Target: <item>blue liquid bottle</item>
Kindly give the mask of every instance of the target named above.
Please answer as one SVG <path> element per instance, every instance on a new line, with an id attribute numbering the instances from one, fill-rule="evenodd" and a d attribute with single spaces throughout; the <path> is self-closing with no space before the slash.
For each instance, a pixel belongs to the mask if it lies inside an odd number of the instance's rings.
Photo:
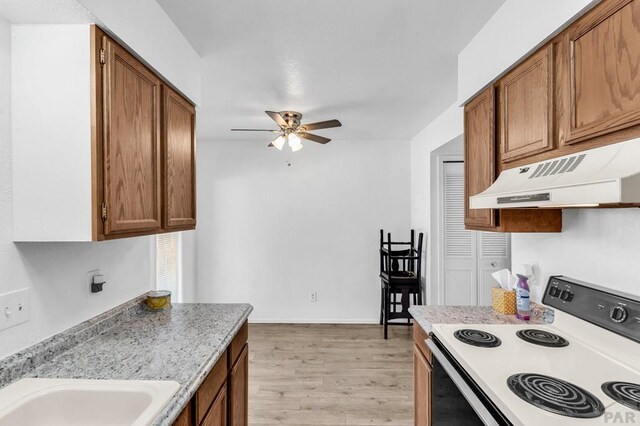
<path id="1" fill-rule="evenodd" d="M 530 290 L 528 284 L 528 277 L 523 275 L 517 274 L 518 280 L 516 287 L 517 311 L 517 318 L 526 321 L 530 320 Z"/>

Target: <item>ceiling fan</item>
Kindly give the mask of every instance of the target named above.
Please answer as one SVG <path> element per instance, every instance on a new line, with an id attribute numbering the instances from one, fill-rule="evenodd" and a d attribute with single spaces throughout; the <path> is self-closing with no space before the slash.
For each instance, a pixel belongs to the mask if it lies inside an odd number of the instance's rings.
<path id="1" fill-rule="evenodd" d="M 279 130 L 257 129 L 230 129 L 233 131 L 262 131 L 280 134 L 280 135 L 267 146 L 276 148 L 281 151 L 286 141 L 293 152 L 303 149 L 301 138 L 309 140 L 321 144 L 325 144 L 331 141 L 331 139 L 310 133 L 308 131 L 338 127 L 342 126 L 341 122 L 336 119 L 307 124 L 301 124 L 302 114 L 294 111 L 282 111 L 278 112 L 270 111 L 265 111 L 276 123 L 280 128 Z"/>

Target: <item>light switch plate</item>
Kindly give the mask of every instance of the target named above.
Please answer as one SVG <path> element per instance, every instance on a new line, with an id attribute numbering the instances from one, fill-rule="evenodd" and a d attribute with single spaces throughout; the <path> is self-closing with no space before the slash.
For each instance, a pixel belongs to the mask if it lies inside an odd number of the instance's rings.
<path id="1" fill-rule="evenodd" d="M 25 288 L 0 295 L 0 331 L 28 321 L 30 317 L 30 299 L 29 288 Z"/>

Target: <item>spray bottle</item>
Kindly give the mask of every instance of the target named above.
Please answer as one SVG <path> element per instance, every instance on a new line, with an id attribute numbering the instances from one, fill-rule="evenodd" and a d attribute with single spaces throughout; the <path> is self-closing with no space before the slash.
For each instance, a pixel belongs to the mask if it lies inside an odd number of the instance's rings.
<path id="1" fill-rule="evenodd" d="M 530 290 L 528 284 L 528 277 L 523 275 L 517 274 L 518 281 L 516 285 L 517 311 L 517 318 L 521 320 L 526 320 L 527 322 L 530 318 Z"/>

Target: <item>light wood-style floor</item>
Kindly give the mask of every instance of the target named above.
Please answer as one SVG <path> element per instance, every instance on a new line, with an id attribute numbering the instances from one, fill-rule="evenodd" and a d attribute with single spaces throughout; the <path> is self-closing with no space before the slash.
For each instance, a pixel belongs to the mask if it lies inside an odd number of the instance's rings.
<path id="1" fill-rule="evenodd" d="M 412 335 L 412 328 L 399 326 L 390 327 L 390 338 L 385 341 L 382 337 L 382 327 L 374 325 L 256 324 L 251 324 L 249 332 L 250 355 L 249 378 L 249 425 L 413 425 Z"/>

